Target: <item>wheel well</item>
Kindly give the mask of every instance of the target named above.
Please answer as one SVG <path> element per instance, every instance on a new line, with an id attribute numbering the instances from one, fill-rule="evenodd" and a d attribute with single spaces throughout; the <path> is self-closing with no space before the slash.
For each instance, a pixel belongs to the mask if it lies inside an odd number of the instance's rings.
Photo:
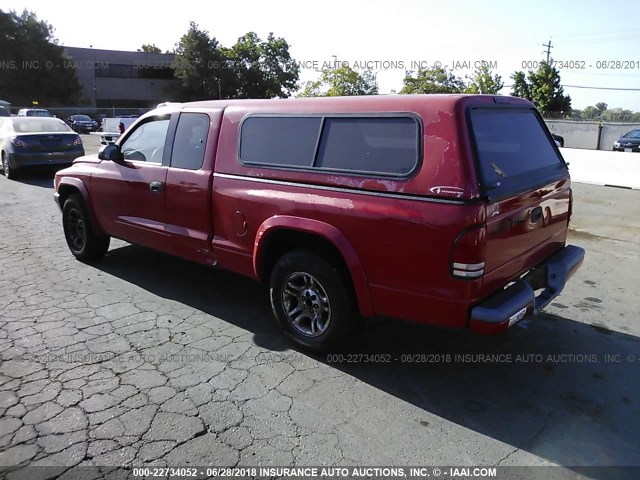
<path id="1" fill-rule="evenodd" d="M 336 266 L 336 267 L 348 284 L 351 289 L 355 292 L 350 272 L 348 267 L 341 253 L 332 242 L 321 236 L 289 229 L 280 229 L 270 234 L 265 239 L 267 243 L 263 248 L 259 261 L 260 273 L 260 278 L 262 282 L 266 283 L 270 280 L 271 273 L 276 263 L 282 256 L 291 251 L 297 249 L 305 249 L 321 256 Z"/>
<path id="2" fill-rule="evenodd" d="M 60 208 L 63 209 L 65 201 L 72 195 L 77 194 L 82 200 L 83 204 L 87 211 L 92 229 L 97 235 L 107 235 L 104 231 L 94 215 L 92 208 L 80 189 L 73 185 L 63 184 L 58 186 L 59 202 Z"/>
<path id="3" fill-rule="evenodd" d="M 64 203 L 69 196 L 76 193 L 81 194 L 81 192 L 76 187 L 69 185 L 60 185 L 58 189 L 60 205 L 61 207 L 64 206 Z"/>

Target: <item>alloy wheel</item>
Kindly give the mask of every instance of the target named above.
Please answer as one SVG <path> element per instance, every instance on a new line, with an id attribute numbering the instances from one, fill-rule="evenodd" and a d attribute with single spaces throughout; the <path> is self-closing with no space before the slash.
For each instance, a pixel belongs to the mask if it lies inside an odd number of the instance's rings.
<path id="1" fill-rule="evenodd" d="M 301 272 L 295 272 L 288 276 L 284 283 L 281 298 L 282 304 L 288 321 L 299 332 L 310 337 L 316 337 L 323 334 L 327 329 L 331 320 L 331 308 L 329 299 L 325 289 L 319 281 L 312 274 Z"/>
<path id="2" fill-rule="evenodd" d="M 86 230 L 86 226 L 81 214 L 78 210 L 74 208 L 68 212 L 67 223 L 69 235 L 69 238 L 75 250 L 80 251 L 84 246 L 86 242 L 86 238 L 87 234 Z"/>

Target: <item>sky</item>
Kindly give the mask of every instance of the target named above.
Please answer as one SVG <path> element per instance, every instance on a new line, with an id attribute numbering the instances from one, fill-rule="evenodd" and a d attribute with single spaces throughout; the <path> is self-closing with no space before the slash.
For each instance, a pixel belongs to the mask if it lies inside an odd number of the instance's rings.
<path id="1" fill-rule="evenodd" d="M 302 82 L 319 77 L 312 64 L 338 61 L 350 63 L 374 62 L 380 93 L 400 90 L 405 72 L 420 64 L 429 65 L 439 61 L 442 66 L 459 67 L 453 72 L 463 78 L 471 73 L 477 62 L 488 61 L 507 85 L 511 85 L 510 75 L 516 70 L 528 70 L 546 57 L 542 43 L 552 42 L 551 56 L 559 68 L 565 92 L 571 96 L 573 108 L 582 108 L 603 101 L 611 108 L 619 107 L 640 112 L 640 27 L 636 0 L 529 1 L 507 0 L 324 0 L 320 2 L 282 2 L 277 0 L 195 1 L 166 2 L 148 1 L 104 3 L 95 1 L 85 3 L 56 0 L 36 0 L 24 1 L 0 0 L 0 9 L 21 11 L 26 8 L 55 27 L 54 35 L 62 45 L 117 50 L 135 50 L 143 44 L 155 44 L 164 51 L 172 48 L 194 20 L 225 46 L 231 46 L 243 34 L 252 30 L 264 39 L 271 32 L 287 40 L 293 57 L 309 66 L 301 71 Z M 576 87 L 600 87 L 638 90 L 599 90 Z"/>

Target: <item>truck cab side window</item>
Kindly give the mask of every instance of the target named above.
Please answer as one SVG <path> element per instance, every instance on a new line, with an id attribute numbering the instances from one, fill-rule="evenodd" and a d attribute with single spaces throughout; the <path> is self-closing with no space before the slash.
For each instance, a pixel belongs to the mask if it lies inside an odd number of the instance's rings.
<path id="1" fill-rule="evenodd" d="M 171 167 L 193 170 L 197 170 L 201 168 L 203 164 L 205 150 L 210 121 L 208 115 L 197 113 L 183 113 L 180 117 L 178 123 L 175 136 L 171 162 Z"/>
<path id="2" fill-rule="evenodd" d="M 156 164 L 162 164 L 163 155 L 165 142 L 169 125 L 169 119 L 157 119 L 145 123 L 137 127 L 128 137 L 121 146 L 121 150 L 125 160 L 136 161 L 143 161 Z"/>

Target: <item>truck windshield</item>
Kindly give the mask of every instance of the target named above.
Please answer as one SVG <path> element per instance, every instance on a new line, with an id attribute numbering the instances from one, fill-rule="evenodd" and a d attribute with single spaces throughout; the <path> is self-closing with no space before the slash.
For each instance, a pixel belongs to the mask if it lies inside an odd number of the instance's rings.
<path id="1" fill-rule="evenodd" d="M 547 135 L 539 118 L 533 109 L 525 108 L 484 108 L 480 107 L 471 109 L 470 116 L 472 133 L 475 143 L 478 163 L 483 184 L 487 191 L 523 190 L 527 187 L 560 174 L 566 175 L 565 164 Z"/>

